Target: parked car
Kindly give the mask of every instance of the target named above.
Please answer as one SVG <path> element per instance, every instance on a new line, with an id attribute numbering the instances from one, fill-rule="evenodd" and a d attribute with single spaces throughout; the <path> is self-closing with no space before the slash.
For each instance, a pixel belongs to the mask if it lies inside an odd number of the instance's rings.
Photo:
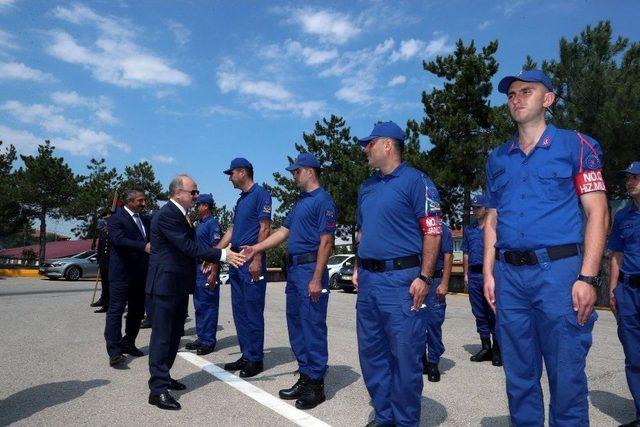
<path id="1" fill-rule="evenodd" d="M 95 251 L 85 251 L 68 257 L 52 259 L 46 259 L 39 269 L 39 274 L 46 276 L 52 280 L 56 280 L 60 278 L 65 278 L 66 280 L 75 281 L 81 278 L 96 278 L 98 271 L 98 265 Z"/>
<path id="2" fill-rule="evenodd" d="M 329 274 L 329 287 L 334 290 L 341 289 L 337 282 L 338 276 L 340 270 L 346 262 L 351 261 L 352 263 L 355 256 L 352 254 L 340 254 L 338 255 L 334 255 L 329 258 L 327 263 L 327 267 Z"/>
<path id="3" fill-rule="evenodd" d="M 343 266 L 336 275 L 336 281 L 338 288 L 336 289 L 341 289 L 346 292 L 354 292 L 355 290 L 352 281 L 354 262 L 353 257 L 351 260 L 347 260 L 343 265 Z"/>
<path id="4" fill-rule="evenodd" d="M 222 269 L 220 272 L 218 280 L 218 284 L 230 284 L 229 273 L 229 269 L 228 264 L 223 264 Z"/>

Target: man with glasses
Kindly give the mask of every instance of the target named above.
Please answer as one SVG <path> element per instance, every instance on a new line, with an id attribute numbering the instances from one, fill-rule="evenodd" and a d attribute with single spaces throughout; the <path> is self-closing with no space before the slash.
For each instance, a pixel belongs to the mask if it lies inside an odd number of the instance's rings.
<path id="1" fill-rule="evenodd" d="M 245 257 L 228 249 L 217 249 L 206 246 L 198 245 L 193 227 L 188 215 L 188 209 L 193 207 L 199 193 L 195 181 L 187 175 L 178 175 L 171 182 L 169 186 L 170 199 L 153 217 L 151 224 L 151 253 L 146 290 L 151 299 L 150 307 L 151 311 L 152 330 L 149 351 L 150 388 L 149 403 L 162 409 L 177 410 L 181 408 L 179 404 L 167 390 L 184 390 L 186 386 L 170 377 L 170 371 L 176 356 L 188 306 L 189 296 L 194 290 L 196 270 L 196 258 L 212 262 L 225 261 L 235 266 L 241 266 Z"/>
<path id="2" fill-rule="evenodd" d="M 225 364 L 224 369 L 230 371 L 240 371 L 240 377 L 252 377 L 263 371 L 264 323 L 264 313 L 266 285 L 266 257 L 261 253 L 257 253 L 242 267 L 230 267 L 229 274 L 231 285 L 232 311 L 238 339 L 242 355 L 237 361 Z M 233 251 L 240 251 L 242 246 L 253 245 L 266 239 L 270 232 L 272 200 L 268 191 L 253 181 L 254 168 L 246 158 L 235 158 L 224 172 L 236 188 L 242 191 L 235 207 L 232 225 L 226 232 L 217 247 L 223 247 L 230 243 Z"/>

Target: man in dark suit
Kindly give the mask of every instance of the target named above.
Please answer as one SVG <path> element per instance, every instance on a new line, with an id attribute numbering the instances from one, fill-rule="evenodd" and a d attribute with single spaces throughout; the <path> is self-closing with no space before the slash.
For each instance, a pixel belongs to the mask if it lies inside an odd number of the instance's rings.
<path id="1" fill-rule="evenodd" d="M 144 216 L 140 215 L 146 205 L 145 192 L 141 189 L 129 189 L 124 192 L 123 197 L 124 206 L 109 218 L 108 232 L 110 240 L 109 267 L 110 297 L 108 311 L 106 317 L 105 336 L 110 365 L 115 367 L 121 364 L 126 360 L 123 354 L 127 354 L 137 357 L 144 355 L 134 344 L 140 328 L 140 322 L 144 314 L 144 303 L 146 275 L 150 250 L 149 237 L 149 220 Z M 121 335 L 122 317 L 127 304 L 128 310 L 125 328 L 125 337 Z"/>
<path id="2" fill-rule="evenodd" d="M 163 409 L 177 410 L 181 408 L 179 404 L 167 390 L 184 390 L 186 386 L 170 377 L 170 370 L 175 360 L 187 311 L 190 293 L 194 291 L 196 268 L 196 258 L 210 262 L 225 261 L 237 267 L 244 263 L 244 256 L 231 251 L 230 247 L 222 249 L 200 246 L 196 243 L 194 230 L 187 214 L 188 209 L 193 207 L 199 194 L 196 183 L 192 178 L 186 175 L 178 175 L 171 182 L 169 187 L 170 199 L 153 217 L 151 225 L 151 244 L 152 248 L 146 286 L 146 292 L 150 298 L 150 311 L 152 330 L 149 351 L 150 388 L 149 403 Z"/>

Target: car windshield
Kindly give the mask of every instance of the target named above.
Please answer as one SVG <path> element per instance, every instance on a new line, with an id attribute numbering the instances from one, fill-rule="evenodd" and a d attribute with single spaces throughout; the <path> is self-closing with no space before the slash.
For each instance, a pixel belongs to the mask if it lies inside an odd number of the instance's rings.
<path id="1" fill-rule="evenodd" d="M 354 266 L 354 262 L 353 259 L 350 259 L 344 263 L 343 266 L 344 267 L 352 267 Z"/>
<path id="2" fill-rule="evenodd" d="M 74 258 L 85 259 L 90 257 L 96 253 L 93 251 L 85 251 L 80 253 L 79 253 L 72 256 L 69 258 Z"/>
<path id="3" fill-rule="evenodd" d="M 338 264 L 339 264 L 348 258 L 349 258 L 349 255 L 336 255 L 332 256 L 328 259 L 327 264 L 331 265 Z"/>

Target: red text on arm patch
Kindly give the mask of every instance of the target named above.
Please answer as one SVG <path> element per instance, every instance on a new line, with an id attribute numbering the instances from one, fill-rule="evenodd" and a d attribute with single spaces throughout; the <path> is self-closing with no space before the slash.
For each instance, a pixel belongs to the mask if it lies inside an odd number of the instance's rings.
<path id="1" fill-rule="evenodd" d="M 442 230 L 440 216 L 436 216 L 428 217 L 427 216 L 419 218 L 419 222 L 421 230 L 424 235 L 442 235 Z"/>

